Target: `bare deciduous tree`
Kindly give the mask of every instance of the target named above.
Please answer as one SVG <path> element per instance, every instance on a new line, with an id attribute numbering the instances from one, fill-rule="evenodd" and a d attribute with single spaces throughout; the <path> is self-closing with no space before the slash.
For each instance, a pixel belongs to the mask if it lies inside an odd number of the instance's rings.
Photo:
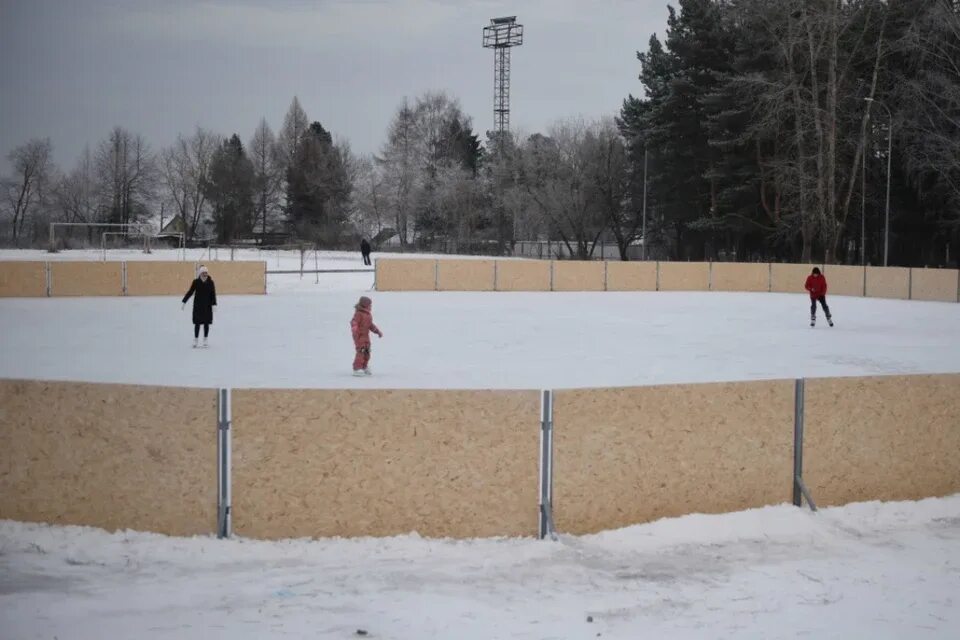
<path id="1" fill-rule="evenodd" d="M 13 149 L 7 156 L 13 168 L 13 175 L 4 185 L 6 209 L 11 218 L 13 244 L 19 245 L 24 233 L 26 222 L 39 208 L 53 168 L 51 159 L 52 147 L 49 139 L 33 139 Z"/>
<path id="2" fill-rule="evenodd" d="M 122 127 L 116 127 L 99 146 L 95 156 L 95 161 L 101 200 L 101 212 L 104 222 L 129 224 L 148 216 L 148 204 L 152 198 L 156 175 L 155 160 L 142 136 L 133 134 Z"/>
<path id="3" fill-rule="evenodd" d="M 161 169 L 164 187 L 178 214 L 182 217 L 187 239 L 193 239 L 208 210 L 206 194 L 204 187 L 209 175 L 210 165 L 214 155 L 222 143 L 219 135 L 198 127 L 192 137 L 186 138 L 180 135 L 174 144 L 161 152 Z"/>

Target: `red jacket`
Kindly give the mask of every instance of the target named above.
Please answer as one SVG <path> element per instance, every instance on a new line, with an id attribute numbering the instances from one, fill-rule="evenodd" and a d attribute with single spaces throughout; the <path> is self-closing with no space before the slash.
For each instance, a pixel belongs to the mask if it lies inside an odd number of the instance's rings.
<path id="1" fill-rule="evenodd" d="M 356 310 L 351 322 L 351 331 L 355 346 L 370 346 L 370 333 L 372 332 L 378 335 L 382 335 L 379 329 L 373 322 L 371 313 L 368 309 L 360 308 Z"/>
<path id="2" fill-rule="evenodd" d="M 825 276 L 821 275 L 812 274 L 806 278 L 805 289 L 809 292 L 811 299 L 815 299 L 827 295 L 828 285 Z"/>

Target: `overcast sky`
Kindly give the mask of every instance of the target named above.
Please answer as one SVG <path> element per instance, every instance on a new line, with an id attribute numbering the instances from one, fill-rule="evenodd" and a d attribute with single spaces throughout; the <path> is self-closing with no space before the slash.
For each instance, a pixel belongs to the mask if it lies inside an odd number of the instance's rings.
<path id="1" fill-rule="evenodd" d="M 199 125 L 227 135 L 236 131 L 246 143 L 262 116 L 276 132 L 293 96 L 297 95 L 311 120 L 317 120 L 361 154 L 379 150 L 391 117 L 401 99 L 440 89 L 458 98 L 480 135 L 492 127 L 493 53 L 481 47 L 482 29 L 492 17 L 515 14 L 524 28 L 524 45 L 513 50 L 511 112 L 513 128 L 529 132 L 543 130 L 551 121 L 579 114 L 588 118 L 614 114 L 628 93 L 641 94 L 635 52 L 665 26 L 667 0 L 479 0 L 460 2 L 441 0 L 0 0 L 0 150 L 3 154 L 31 137 L 51 137 L 59 165 L 71 167 L 87 143 L 93 148 L 117 124 L 144 135 L 155 151 Z"/>

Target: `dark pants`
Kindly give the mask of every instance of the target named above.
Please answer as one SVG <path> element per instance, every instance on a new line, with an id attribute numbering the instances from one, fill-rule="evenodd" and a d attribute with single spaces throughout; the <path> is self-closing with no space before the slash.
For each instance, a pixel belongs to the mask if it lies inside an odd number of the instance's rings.
<path id="1" fill-rule="evenodd" d="M 816 305 L 818 301 L 822 307 L 826 317 L 829 319 L 831 318 L 831 314 L 828 306 L 825 299 L 825 296 L 820 296 L 816 298 L 811 298 L 811 318 L 816 318 Z"/>
<path id="2" fill-rule="evenodd" d="M 362 253 L 363 260 L 363 264 L 366 265 L 371 265 L 370 254 L 368 253 Z"/>
<path id="3" fill-rule="evenodd" d="M 199 335 L 201 324 L 194 324 L 194 332 L 195 338 L 200 336 Z M 209 331 L 209 324 L 206 323 L 202 324 L 204 333 L 204 337 L 208 337 Z"/>

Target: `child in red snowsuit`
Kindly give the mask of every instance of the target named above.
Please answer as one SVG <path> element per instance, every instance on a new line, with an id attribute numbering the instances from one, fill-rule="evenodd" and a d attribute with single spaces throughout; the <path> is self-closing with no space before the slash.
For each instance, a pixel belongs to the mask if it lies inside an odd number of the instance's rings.
<path id="1" fill-rule="evenodd" d="M 362 295 L 355 307 L 355 313 L 351 321 L 351 331 L 356 351 L 356 355 L 353 364 L 353 376 L 372 375 L 369 366 L 371 348 L 370 332 L 374 333 L 382 338 L 383 334 L 373 322 L 371 310 L 373 301 L 368 297 Z"/>
<path id="2" fill-rule="evenodd" d="M 816 306 L 818 301 L 822 307 L 827 319 L 829 326 L 833 326 L 832 316 L 825 297 L 827 293 L 828 287 L 827 282 L 820 269 L 815 267 L 812 271 L 811 275 L 806 278 L 805 288 L 810 295 L 811 303 L 811 326 L 815 326 L 816 318 Z"/>

